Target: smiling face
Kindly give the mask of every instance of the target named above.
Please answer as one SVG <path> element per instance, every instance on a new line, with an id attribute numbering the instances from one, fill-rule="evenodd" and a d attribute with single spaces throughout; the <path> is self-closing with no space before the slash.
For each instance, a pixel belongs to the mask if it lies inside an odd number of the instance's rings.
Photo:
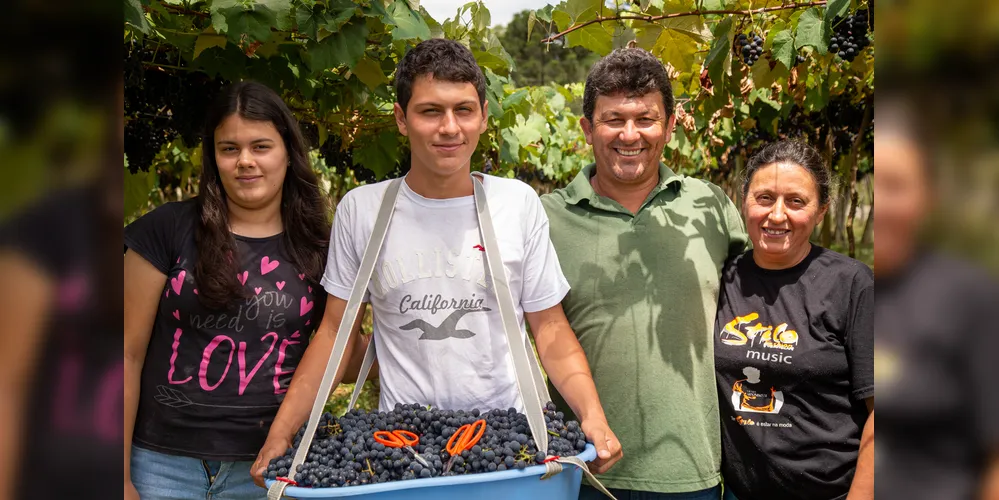
<path id="1" fill-rule="evenodd" d="M 288 168 L 289 158 L 284 142 L 279 132 L 271 122 L 246 120 L 237 114 L 232 114 L 221 122 L 215 131 L 215 155 L 220 177 L 228 201 L 246 209 L 258 209 L 281 201 L 282 188 Z"/>
<path id="2" fill-rule="evenodd" d="M 470 159 L 476 148 L 479 137 L 486 130 L 487 118 L 484 105 L 480 105 L 479 97 L 475 86 L 468 82 L 454 82 L 437 80 L 425 75 L 415 79 L 412 86 L 412 94 L 404 114 L 400 104 L 395 103 L 395 116 L 400 132 L 409 138 L 412 155 L 412 170 L 440 177 L 450 177 L 457 174 L 469 175 Z"/>
<path id="3" fill-rule="evenodd" d="M 752 256 L 758 265 L 766 269 L 782 269 L 794 266 L 807 256 L 811 248 L 809 239 L 815 227 L 824 216 L 827 207 L 821 206 L 818 184 L 808 170 L 797 164 L 780 162 L 761 166 L 752 176 L 744 204 L 744 214 L 749 235 L 754 247 Z"/>
<path id="4" fill-rule="evenodd" d="M 608 181 L 624 184 L 638 184 L 657 174 L 665 145 L 670 139 L 676 115 L 667 115 L 660 92 L 651 92 L 641 96 L 629 97 L 624 94 L 601 95 L 596 98 L 592 122 L 584 117 L 580 121 L 587 143 L 593 146 L 597 172 L 605 176 Z"/>

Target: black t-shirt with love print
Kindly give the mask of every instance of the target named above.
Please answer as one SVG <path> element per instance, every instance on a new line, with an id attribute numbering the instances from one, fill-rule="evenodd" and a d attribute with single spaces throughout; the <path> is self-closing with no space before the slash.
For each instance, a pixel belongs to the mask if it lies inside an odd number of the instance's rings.
<path id="1" fill-rule="evenodd" d="M 800 264 L 784 270 L 765 270 L 755 264 L 750 250 L 726 264 L 715 328 L 715 354 L 722 436 L 724 482 L 742 500 L 774 498 L 828 500 L 846 497 L 854 475 L 862 430 L 868 416 L 865 400 L 874 394 L 873 353 L 873 316 L 874 294 L 873 273 L 865 264 L 816 245 Z"/>
<path id="2" fill-rule="evenodd" d="M 235 237 L 239 264 L 238 280 L 246 288 L 246 296 L 225 309 L 211 310 L 200 304 L 194 273 L 196 259 L 195 226 L 199 214 L 194 199 L 162 205 L 125 228 L 125 246 L 136 252 L 168 277 L 160 299 L 143 367 L 138 411 L 133 436 L 133 444 L 160 452 L 214 460 L 253 460 L 263 443 L 296 368 L 321 317 L 323 288 L 312 282 L 291 263 L 283 249 L 283 235 L 261 238 Z"/>

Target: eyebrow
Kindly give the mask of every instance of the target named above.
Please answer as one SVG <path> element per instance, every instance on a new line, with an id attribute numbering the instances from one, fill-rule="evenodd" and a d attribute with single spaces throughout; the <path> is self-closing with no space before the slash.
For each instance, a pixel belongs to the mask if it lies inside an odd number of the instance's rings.
<path id="1" fill-rule="evenodd" d="M 642 112 L 637 115 L 637 118 L 647 118 L 659 119 L 659 115 L 657 111 L 653 109 Z M 606 111 L 600 115 L 600 118 L 605 120 L 624 116 L 624 114 L 616 111 Z"/>
<path id="2" fill-rule="evenodd" d="M 414 104 L 417 107 L 446 107 L 445 105 L 435 102 L 429 101 L 427 102 L 422 102 Z M 477 105 L 476 101 L 469 99 L 468 100 L 464 100 L 454 104 L 455 107 L 464 105 L 468 105 L 472 106 Z"/>
<path id="3" fill-rule="evenodd" d="M 256 144 L 268 142 L 268 143 L 275 142 L 273 139 L 267 138 L 259 138 L 251 141 L 250 144 Z M 238 145 L 238 142 L 230 140 L 221 140 L 216 142 L 217 145 L 230 144 L 234 145 Z"/>

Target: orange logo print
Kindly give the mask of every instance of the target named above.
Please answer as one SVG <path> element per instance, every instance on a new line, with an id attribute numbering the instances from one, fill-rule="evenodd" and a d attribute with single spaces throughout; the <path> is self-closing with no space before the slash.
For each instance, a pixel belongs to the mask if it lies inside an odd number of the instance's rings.
<path id="1" fill-rule="evenodd" d="M 738 316 L 725 325 L 721 334 L 721 343 L 732 346 L 740 346 L 748 344 L 752 347 L 758 344 L 764 347 L 786 350 L 793 350 L 798 342 L 798 333 L 794 330 L 789 330 L 787 323 L 781 323 L 775 328 L 771 325 L 764 325 L 758 322 L 754 325 L 749 324 L 759 318 L 759 313 L 753 312 L 745 316 Z"/>

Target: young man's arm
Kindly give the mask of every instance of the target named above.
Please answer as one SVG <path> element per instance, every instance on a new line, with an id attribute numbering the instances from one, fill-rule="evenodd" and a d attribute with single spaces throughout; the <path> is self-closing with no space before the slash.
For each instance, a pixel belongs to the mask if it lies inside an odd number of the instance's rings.
<path id="1" fill-rule="evenodd" d="M 609 427 L 584 353 L 565 316 L 562 306 L 559 304 L 548 309 L 531 313 L 524 312 L 533 333 L 541 362 L 552 382 L 580 420 L 581 430 L 594 445 L 599 457 L 589 465 L 593 473 L 604 473 L 623 456 L 621 444 Z"/>
<path id="2" fill-rule="evenodd" d="M 868 420 L 864 427 L 862 434 L 856 471 L 848 496 L 848 500 L 874 500 L 875 473 L 874 468 L 875 457 L 874 444 L 874 398 L 867 398 L 866 402 L 869 413 Z"/>
<path id="3" fill-rule="evenodd" d="M 347 302 L 329 294 L 323 318 L 316 333 L 297 367 L 288 391 L 271 427 L 266 441 L 250 471 L 256 484 L 261 487 L 265 486 L 263 475 L 272 459 L 284 455 L 287 449 L 291 447 L 295 435 L 308 418 L 311 411 L 337 336 L 337 330 L 345 312 Z M 353 325 L 350 338 L 347 345 L 345 363 L 341 364 L 333 384 L 334 389 L 347 373 L 356 374 L 367 344 L 365 339 L 360 339 L 359 331 L 363 314 L 359 314 Z"/>

